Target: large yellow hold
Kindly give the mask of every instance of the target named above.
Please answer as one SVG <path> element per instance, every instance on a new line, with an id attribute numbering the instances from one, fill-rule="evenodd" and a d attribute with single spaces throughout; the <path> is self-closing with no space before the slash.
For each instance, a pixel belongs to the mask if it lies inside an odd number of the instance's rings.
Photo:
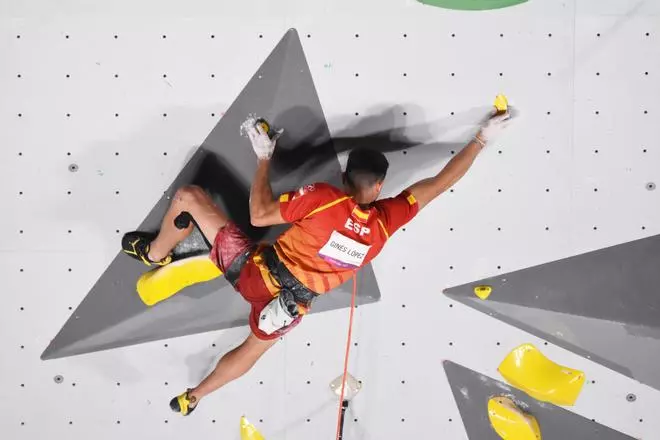
<path id="1" fill-rule="evenodd" d="M 139 295 L 142 300 L 146 305 L 151 306 L 172 296 L 184 288 L 201 282 L 205 282 L 218 277 L 223 274 L 209 258 L 208 254 L 205 254 L 176 261 L 167 265 L 142 274 L 138 280 L 136 288 Z"/>
<path id="2" fill-rule="evenodd" d="M 240 420 L 240 428 L 241 440 L 265 440 L 259 431 L 249 422 L 244 415 Z"/>
<path id="3" fill-rule="evenodd" d="M 491 398 L 488 403 L 488 413 L 489 419 L 493 428 L 500 437 L 505 440 L 540 440 L 542 439 L 539 425 L 536 418 L 522 411 L 510 398 L 503 396 L 497 396 Z"/>
<path id="4" fill-rule="evenodd" d="M 497 369 L 510 384 L 524 391 L 531 396 L 538 400 L 559 405 L 574 405 L 585 381 L 585 374 L 581 371 L 569 368 L 555 363 L 546 357 L 533 344 L 523 344 L 509 353 Z"/>

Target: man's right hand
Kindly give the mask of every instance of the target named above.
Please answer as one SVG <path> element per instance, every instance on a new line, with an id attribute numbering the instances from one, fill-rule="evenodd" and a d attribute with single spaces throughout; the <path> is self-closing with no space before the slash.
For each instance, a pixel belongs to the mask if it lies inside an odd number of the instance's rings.
<path id="1" fill-rule="evenodd" d="M 269 160 L 273 154 L 277 140 L 283 132 L 283 130 L 277 131 L 273 138 L 270 138 L 265 128 L 260 124 L 251 124 L 245 128 L 246 133 L 258 158 L 264 160 Z"/>

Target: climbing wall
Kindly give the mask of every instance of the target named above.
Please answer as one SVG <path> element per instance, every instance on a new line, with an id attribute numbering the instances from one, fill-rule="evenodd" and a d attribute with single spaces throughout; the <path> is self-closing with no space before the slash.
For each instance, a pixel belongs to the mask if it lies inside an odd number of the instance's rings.
<path id="1" fill-rule="evenodd" d="M 288 29 L 296 28 L 341 164 L 349 147 L 366 141 L 397 146 L 388 155 L 392 167 L 384 191 L 388 196 L 435 172 L 467 142 L 497 93 L 505 93 L 520 113 L 507 132 L 485 150 L 465 178 L 396 234 L 373 266 L 382 299 L 357 308 L 349 371 L 364 384 L 347 415 L 345 439 L 469 438 L 442 364 L 445 359 L 500 381 L 496 366 L 513 347 L 531 341 L 553 360 L 586 372 L 584 389 L 570 412 L 635 438 L 658 439 L 660 391 L 442 295 L 444 289 L 660 233 L 660 143 L 656 132 L 660 116 L 660 3 L 651 1 L 533 1 L 494 11 L 454 11 L 408 0 L 308 2 L 303 0 L 222 2 L 124 1 L 90 4 L 67 0 L 54 3 L 0 1 L 0 195 L 3 205 L 0 265 L 4 283 L 0 329 L 0 430 L 10 439 L 161 438 L 192 435 L 198 438 L 238 439 L 239 416 L 246 414 L 268 440 L 333 439 L 338 405 L 328 384 L 341 373 L 348 318 L 347 308 L 316 313 L 271 350 L 249 374 L 205 400 L 193 416 L 184 419 L 169 412 L 168 399 L 203 378 L 219 355 L 243 341 L 249 330 L 239 327 L 42 362 L 40 355 L 113 260 L 122 234 L 139 225 Z"/>

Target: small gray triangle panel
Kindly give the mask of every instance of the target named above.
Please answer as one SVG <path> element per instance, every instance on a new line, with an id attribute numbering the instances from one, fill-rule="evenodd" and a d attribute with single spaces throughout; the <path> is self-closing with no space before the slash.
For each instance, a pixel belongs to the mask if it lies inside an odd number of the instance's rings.
<path id="1" fill-rule="evenodd" d="M 185 184 L 198 184 L 210 192 L 216 202 L 244 232 L 256 241 L 272 241 L 288 227 L 254 228 L 249 221 L 249 186 L 256 168 L 256 159 L 248 140 L 240 135 L 240 125 L 251 113 L 263 117 L 285 130 L 278 143 L 271 170 L 271 183 L 275 194 L 295 189 L 304 184 L 320 181 L 341 185 L 341 169 L 323 112 L 297 32 L 292 28 L 283 37 L 181 172 L 136 230 L 156 231 L 175 191 Z M 115 258 L 43 353 L 42 359 L 58 358 L 190 334 L 246 325 L 249 307 L 239 294 L 222 278 L 189 287 L 171 298 L 150 308 L 143 304 L 136 293 L 136 280 L 147 268 L 119 251 Z M 371 264 L 359 271 L 357 304 L 372 303 L 381 297 Z M 349 307 L 352 290 L 352 280 L 315 302 L 313 312 Z M 207 249 L 200 233 L 194 233 L 174 251 L 185 253 Z"/>
<path id="2" fill-rule="evenodd" d="M 632 437 L 588 419 L 560 407 L 547 403 L 537 401 L 526 394 L 502 382 L 489 377 L 450 361 L 444 361 L 443 366 L 462 419 L 469 440 L 501 440 L 500 436 L 494 431 L 489 420 L 487 407 L 489 398 L 502 395 L 512 398 L 521 409 L 535 417 L 540 425 L 541 434 L 543 439 L 590 440 L 634 440 Z"/>
<path id="3" fill-rule="evenodd" d="M 655 388 L 660 390 L 660 324 L 660 234 L 556 261 L 446 289 L 445 293 L 448 297 L 542 338 Z M 481 285 L 490 285 L 493 291 L 485 301 L 475 295 L 474 288 Z"/>

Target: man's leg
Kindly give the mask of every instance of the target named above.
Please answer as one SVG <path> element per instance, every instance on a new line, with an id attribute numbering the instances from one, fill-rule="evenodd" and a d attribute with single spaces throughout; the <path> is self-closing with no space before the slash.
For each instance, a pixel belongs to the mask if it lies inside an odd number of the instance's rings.
<path id="1" fill-rule="evenodd" d="M 196 406 L 200 399 L 223 386 L 229 382 L 238 378 L 247 373 L 260 357 L 280 339 L 280 338 L 266 341 L 258 339 L 252 332 L 247 339 L 239 346 L 224 355 L 219 361 L 213 372 L 208 375 L 199 385 L 191 390 L 188 394 L 191 401 L 191 407 Z"/>
<path id="2" fill-rule="evenodd" d="M 218 232 L 228 221 L 228 217 L 216 206 L 211 198 L 202 188 L 192 185 L 188 185 L 177 190 L 165 215 L 158 236 L 150 243 L 148 258 L 152 261 L 159 261 L 167 256 L 175 246 L 189 235 L 194 227 L 192 223 L 185 229 L 178 229 L 174 224 L 174 220 L 180 213 L 185 211 L 189 212 L 208 241 L 213 243 Z"/>

